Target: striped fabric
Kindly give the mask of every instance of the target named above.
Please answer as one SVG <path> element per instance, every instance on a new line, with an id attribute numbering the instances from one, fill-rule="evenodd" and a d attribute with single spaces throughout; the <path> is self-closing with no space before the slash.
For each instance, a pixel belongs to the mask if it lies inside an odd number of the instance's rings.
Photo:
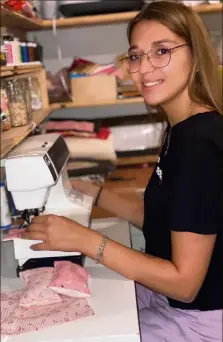
<path id="1" fill-rule="evenodd" d="M 1 293 L 1 337 L 20 334 L 44 329 L 56 325 L 74 321 L 86 317 L 94 315 L 93 311 L 86 300 L 87 299 L 81 299 L 73 298 L 61 295 L 62 301 L 58 303 L 27 308 L 19 306 L 19 303 L 24 290 L 19 290 L 17 291 Z"/>

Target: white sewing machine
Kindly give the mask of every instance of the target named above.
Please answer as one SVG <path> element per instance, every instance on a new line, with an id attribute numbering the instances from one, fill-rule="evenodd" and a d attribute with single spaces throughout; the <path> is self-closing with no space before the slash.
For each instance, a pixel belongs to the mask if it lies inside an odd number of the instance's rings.
<path id="1" fill-rule="evenodd" d="M 11 193 L 16 209 L 21 213 L 27 224 L 31 223 L 31 218 L 38 215 L 51 214 L 60 215 L 72 219 L 85 226 L 89 226 L 91 210 L 93 202 L 93 198 L 83 194 L 73 189 L 68 178 L 66 168 L 66 164 L 69 158 L 69 152 L 66 144 L 62 136 L 58 134 L 46 134 L 44 135 L 39 135 L 28 138 L 9 154 L 5 162 L 7 188 Z M 32 251 L 29 247 L 38 241 L 19 239 L 14 239 L 14 246 L 15 258 L 18 259 L 20 270 L 27 268 L 38 267 L 40 262 L 44 260 L 44 266 L 51 266 L 56 257 L 62 258 L 67 257 L 76 258 L 78 263 L 81 263 L 80 258 L 80 253 L 74 252 L 42 251 Z"/>

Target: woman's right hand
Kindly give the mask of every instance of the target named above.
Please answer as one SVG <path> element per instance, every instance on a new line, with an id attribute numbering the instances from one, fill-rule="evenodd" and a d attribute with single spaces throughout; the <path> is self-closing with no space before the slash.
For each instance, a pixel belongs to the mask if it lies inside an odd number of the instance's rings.
<path id="1" fill-rule="evenodd" d="M 74 189 L 94 198 L 94 203 L 100 190 L 100 186 L 93 184 L 92 183 L 88 181 L 77 180 L 73 180 L 72 179 L 71 184 Z"/>

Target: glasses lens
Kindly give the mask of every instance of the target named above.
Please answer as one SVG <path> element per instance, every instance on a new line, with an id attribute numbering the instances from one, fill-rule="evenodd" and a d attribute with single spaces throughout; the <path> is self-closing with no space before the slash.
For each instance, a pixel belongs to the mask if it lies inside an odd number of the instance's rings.
<path id="1" fill-rule="evenodd" d="M 159 46 L 152 48 L 149 53 L 151 63 L 152 63 L 154 67 L 161 68 L 166 66 L 169 64 L 171 56 L 171 51 L 170 53 L 169 49 L 162 47 Z"/>
<path id="2" fill-rule="evenodd" d="M 126 54 L 122 56 L 121 61 L 123 65 L 127 68 L 130 73 L 134 73 L 139 71 L 140 66 L 140 62 L 141 56 L 130 52 L 131 53 L 126 53 Z"/>

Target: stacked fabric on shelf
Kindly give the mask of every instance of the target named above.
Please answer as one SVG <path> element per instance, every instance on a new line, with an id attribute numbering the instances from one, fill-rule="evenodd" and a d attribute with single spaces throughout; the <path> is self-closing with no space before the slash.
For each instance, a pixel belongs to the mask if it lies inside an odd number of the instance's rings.
<path id="1" fill-rule="evenodd" d="M 113 137 L 109 128 L 101 126 L 96 122 L 86 121 L 64 120 L 49 121 L 42 126 L 42 133 L 53 133 L 57 132 L 63 135 L 70 152 L 70 158 L 67 165 L 68 175 L 71 177 L 77 177 L 89 175 L 93 176 L 94 179 L 96 175 L 101 175 L 106 176 L 107 173 L 115 168 L 117 159 L 114 147 Z"/>
<path id="2" fill-rule="evenodd" d="M 160 150 L 161 144 L 162 136 L 165 126 L 163 122 L 156 122 L 152 123 L 148 123 L 131 125 L 127 125 L 110 127 L 112 134 L 114 142 L 114 146 L 116 153 L 118 157 L 133 156 L 147 155 L 158 154 Z"/>

